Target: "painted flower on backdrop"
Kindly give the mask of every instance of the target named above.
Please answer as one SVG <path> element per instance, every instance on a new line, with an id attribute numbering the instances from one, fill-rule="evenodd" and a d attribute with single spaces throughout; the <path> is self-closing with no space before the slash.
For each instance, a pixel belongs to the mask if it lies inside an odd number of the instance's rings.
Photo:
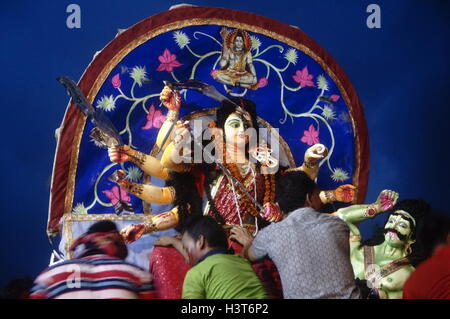
<path id="1" fill-rule="evenodd" d="M 328 83 L 326 79 L 323 75 L 319 75 L 317 78 L 317 85 L 319 89 L 326 91 L 328 91 L 329 88 Z"/>
<path id="2" fill-rule="evenodd" d="M 115 89 L 119 89 L 121 86 L 121 82 L 120 75 L 118 72 L 111 80 L 111 82 L 113 86 Z"/>
<path id="3" fill-rule="evenodd" d="M 306 131 L 305 129 L 303 137 L 301 138 L 301 142 L 308 144 L 310 146 L 317 144 L 320 142 L 319 139 L 319 131 L 317 131 L 314 127 L 312 123 Z"/>
<path id="4" fill-rule="evenodd" d="M 335 112 L 332 107 L 327 105 L 328 106 L 324 106 L 322 113 L 323 117 L 327 120 L 332 120 L 336 119 L 336 115 Z"/>
<path id="5" fill-rule="evenodd" d="M 133 66 L 132 72 L 131 70 L 130 76 L 138 85 L 140 88 L 142 85 L 142 84 L 148 81 L 150 81 L 149 80 L 146 75 L 146 69 L 144 65 L 144 67 L 138 66 L 134 67 Z"/>
<path id="6" fill-rule="evenodd" d="M 258 82 L 258 88 L 261 88 L 267 86 L 268 82 L 268 79 L 266 78 L 260 78 Z"/>
<path id="7" fill-rule="evenodd" d="M 335 103 L 339 100 L 340 96 L 336 94 L 334 94 L 330 96 L 330 99 Z"/>
<path id="8" fill-rule="evenodd" d="M 72 213 L 75 214 L 87 214 L 87 209 L 84 205 L 83 203 L 77 203 L 77 205 L 73 208 Z"/>
<path id="9" fill-rule="evenodd" d="M 298 58 L 297 51 L 295 49 L 291 48 L 285 53 L 284 57 L 287 61 L 294 65 L 297 63 Z"/>
<path id="10" fill-rule="evenodd" d="M 349 179 L 349 176 L 347 172 L 340 168 L 336 168 L 333 172 L 331 176 L 332 180 L 333 180 L 336 182 L 341 182 L 345 181 Z"/>
<path id="11" fill-rule="evenodd" d="M 179 47 L 181 49 L 182 49 L 191 42 L 188 36 L 182 31 L 175 31 L 173 34 L 175 41 Z"/>
<path id="12" fill-rule="evenodd" d="M 157 110 L 153 104 L 150 107 L 149 112 L 146 117 L 147 121 L 145 125 L 142 128 L 142 130 L 148 130 L 152 128 L 160 128 L 164 122 L 166 117 L 162 114 L 161 110 Z"/>
<path id="13" fill-rule="evenodd" d="M 307 66 L 306 66 L 301 70 L 297 70 L 295 75 L 292 76 L 295 82 L 297 82 L 302 88 L 307 86 L 314 87 L 315 85 L 313 81 L 312 80 L 314 76 L 311 74 L 309 74 Z"/>
<path id="14" fill-rule="evenodd" d="M 141 178 L 143 174 L 141 170 L 138 167 L 134 166 L 130 166 L 126 171 L 127 175 L 126 176 L 127 180 L 131 181 L 132 182 L 138 182 L 140 178 Z"/>
<path id="15" fill-rule="evenodd" d="M 119 201 L 120 200 L 125 202 L 130 203 L 131 199 L 128 193 L 124 190 L 118 186 L 113 186 L 111 190 L 105 190 L 101 192 L 105 194 L 105 195 L 110 201 L 112 205 L 116 205 Z"/>
<path id="16" fill-rule="evenodd" d="M 257 37 L 253 36 L 251 36 L 251 49 L 253 50 L 257 50 L 261 46 L 261 42 Z"/>
<path id="17" fill-rule="evenodd" d="M 104 95 L 97 103 L 97 108 L 99 108 L 105 111 L 111 111 L 115 109 L 115 103 L 113 95 L 108 96 Z"/>
<path id="18" fill-rule="evenodd" d="M 171 53 L 168 49 L 165 49 L 162 55 L 158 57 L 159 62 L 160 60 L 160 65 L 158 66 L 157 71 L 162 71 L 173 72 L 173 69 L 182 65 L 179 61 L 176 60 L 176 55 Z"/>
<path id="19" fill-rule="evenodd" d="M 214 76 L 214 75 L 219 71 L 214 69 L 210 72 L 210 74 L 213 78 Z"/>

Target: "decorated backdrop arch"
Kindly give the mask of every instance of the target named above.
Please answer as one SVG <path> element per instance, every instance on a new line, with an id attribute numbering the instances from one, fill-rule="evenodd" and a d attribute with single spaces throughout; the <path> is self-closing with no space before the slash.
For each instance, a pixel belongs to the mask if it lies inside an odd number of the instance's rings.
<path id="1" fill-rule="evenodd" d="M 256 104 L 258 116 L 279 131 L 289 150 L 289 165 L 301 165 L 304 151 L 311 145 L 320 142 L 330 149 L 329 155 L 321 163 L 318 185 L 328 190 L 344 183 L 351 183 L 358 187 L 357 202 L 364 202 L 368 182 L 369 162 L 368 136 L 362 105 L 349 79 L 331 56 L 312 39 L 298 28 L 255 14 L 229 9 L 187 6 L 174 9 L 151 16 L 117 35 L 94 59 L 87 68 L 79 82 L 80 87 L 94 107 L 102 109 L 116 126 L 125 142 L 141 151 L 150 153 L 155 142 L 157 132 L 163 121 L 167 110 L 159 105 L 159 96 L 164 80 L 174 81 L 199 80 L 215 86 L 220 92 L 253 100 Z M 51 235 L 60 233 L 63 225 L 66 248 L 74 236 L 74 224 L 104 219 L 126 222 L 141 220 L 143 215 L 148 212 L 140 199 L 124 193 L 107 178 L 120 165 L 132 180 L 141 181 L 146 177 L 133 163 L 113 164 L 109 161 L 106 150 L 95 144 L 88 135 L 93 126 L 71 101 L 64 116 L 54 162 L 47 232 Z M 233 45 L 230 34 L 241 35 L 248 54 L 245 61 L 236 61 L 234 68 L 224 56 L 224 42 Z M 185 106 L 180 113 L 186 115 L 195 110 L 219 106 L 212 99 L 194 92 L 183 91 Z M 130 202 L 136 214 L 117 217 L 112 206 L 119 195 Z M 166 208 L 156 205 L 152 208 L 156 212 Z M 234 85 L 226 84 L 230 78 Z M 86 227 L 80 225 L 79 232 Z M 163 181 L 151 180 L 157 184 Z"/>

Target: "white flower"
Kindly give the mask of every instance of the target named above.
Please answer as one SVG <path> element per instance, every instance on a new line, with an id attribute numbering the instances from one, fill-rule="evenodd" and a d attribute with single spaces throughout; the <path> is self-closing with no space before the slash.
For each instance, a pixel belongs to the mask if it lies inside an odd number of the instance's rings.
<path id="1" fill-rule="evenodd" d="M 251 48 L 252 50 L 256 50 L 261 46 L 261 42 L 257 37 L 253 36 L 251 36 Z"/>
<path id="2" fill-rule="evenodd" d="M 350 116 L 346 113 L 345 112 L 341 112 L 339 116 L 339 119 L 343 121 L 345 123 L 351 123 L 351 120 Z"/>
<path id="3" fill-rule="evenodd" d="M 348 173 L 343 170 L 340 168 L 336 168 L 331 176 L 332 179 L 336 182 L 341 182 L 345 181 L 349 179 Z"/>
<path id="4" fill-rule="evenodd" d="M 78 203 L 72 211 L 73 214 L 87 214 L 87 209 L 84 205 L 83 203 Z"/>
<path id="5" fill-rule="evenodd" d="M 328 120 L 332 120 L 336 119 L 336 116 L 334 110 L 329 106 L 325 106 L 322 112 L 322 115 Z"/>
<path id="6" fill-rule="evenodd" d="M 133 68 L 130 75 L 133 80 L 141 87 L 143 82 L 149 81 L 148 80 L 148 78 L 146 76 L 146 71 L 145 66 L 143 67 L 137 66 Z"/>
<path id="7" fill-rule="evenodd" d="M 326 79 L 323 75 L 319 75 L 317 78 L 317 85 L 319 89 L 326 91 L 328 91 L 329 87 L 328 88 L 328 83 Z"/>
<path id="8" fill-rule="evenodd" d="M 113 95 L 107 96 L 105 95 L 99 100 L 96 107 L 102 109 L 106 111 L 111 111 L 115 109 L 115 104 L 114 100 Z"/>
<path id="9" fill-rule="evenodd" d="M 127 178 L 129 181 L 136 182 L 142 177 L 142 171 L 138 168 L 135 166 L 131 166 L 127 171 Z"/>
<path id="10" fill-rule="evenodd" d="M 182 49 L 191 42 L 189 38 L 184 32 L 180 31 L 175 31 L 173 34 L 173 36 L 178 46 Z"/>
<path id="11" fill-rule="evenodd" d="M 297 61 L 298 58 L 296 50 L 292 48 L 291 48 L 285 53 L 284 57 L 286 60 L 294 65 L 298 62 Z"/>

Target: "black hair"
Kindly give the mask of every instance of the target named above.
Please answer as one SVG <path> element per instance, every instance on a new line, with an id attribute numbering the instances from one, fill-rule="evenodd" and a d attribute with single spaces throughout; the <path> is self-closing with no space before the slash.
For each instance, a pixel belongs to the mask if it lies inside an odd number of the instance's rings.
<path id="1" fill-rule="evenodd" d="M 222 248 L 226 249 L 228 245 L 226 234 L 222 226 L 217 223 L 212 217 L 208 216 L 193 216 L 188 219 L 184 228 L 183 233 L 187 233 L 196 242 L 202 235 L 210 248 Z"/>
<path id="2" fill-rule="evenodd" d="M 417 234 L 417 242 L 421 244 L 425 259 L 430 257 L 437 246 L 441 244 L 446 244 L 448 235 L 450 234 L 450 217 L 444 213 L 439 211 L 432 211 L 425 219 L 421 229 L 420 233 Z"/>
<path id="3" fill-rule="evenodd" d="M 253 101 L 241 98 L 230 97 L 231 102 L 227 100 L 224 100 L 221 107 L 217 110 L 216 115 L 216 120 L 218 128 L 224 129 L 225 122 L 228 117 L 233 113 L 237 111 L 237 105 L 249 113 L 252 121 L 252 126 L 256 129 L 258 128 L 257 119 L 256 109 L 256 105 Z"/>
<path id="4" fill-rule="evenodd" d="M 198 192 L 195 181 L 195 177 L 190 173 L 181 173 L 172 171 L 170 174 L 170 178 L 165 186 L 173 186 L 175 189 L 175 195 L 174 206 L 178 206 L 178 211 L 179 221 L 175 229 L 180 232 L 184 227 L 187 218 L 192 215 L 202 215 L 202 200 Z"/>
<path id="5" fill-rule="evenodd" d="M 420 237 L 423 232 L 424 220 L 429 213 L 431 209 L 430 205 L 425 201 L 421 199 L 406 199 L 398 202 L 392 209 L 387 212 L 390 214 L 395 214 L 395 212 L 401 210 L 406 212 L 414 218 L 416 224 L 410 222 L 412 232 L 411 239 L 416 240 L 414 244 L 411 245 L 412 252 L 408 257 L 410 263 L 415 266 L 424 260 L 429 253 L 424 248 L 422 241 Z M 360 247 L 365 246 L 374 246 L 382 244 L 385 239 L 385 229 L 377 226 L 377 228 L 374 235 L 370 238 L 361 242 Z M 410 218 L 406 217 L 405 218 L 410 221 Z"/>
<path id="6" fill-rule="evenodd" d="M 28 299 L 31 290 L 33 286 L 33 280 L 28 277 L 24 278 L 16 279 L 10 281 L 8 284 L 0 289 L 0 299 Z"/>
<path id="7" fill-rule="evenodd" d="M 87 231 L 86 234 L 90 234 L 100 232 L 108 232 L 112 231 L 117 230 L 117 227 L 115 223 L 109 220 L 102 220 L 104 221 L 99 221 L 90 226 Z"/>
<path id="8" fill-rule="evenodd" d="M 305 172 L 301 171 L 291 171 L 289 172 L 285 172 L 277 175 L 276 186 L 276 199 L 281 209 L 284 213 L 288 213 L 305 206 L 306 199 L 307 195 L 312 193 L 316 186 L 314 182 L 309 177 Z"/>
<path id="9" fill-rule="evenodd" d="M 226 223 L 225 220 L 219 212 L 212 197 L 211 192 L 211 186 L 213 182 L 218 176 L 218 171 L 210 171 L 206 176 L 204 184 L 205 188 L 205 192 L 210 208 L 213 213 L 216 222 L 222 225 Z"/>

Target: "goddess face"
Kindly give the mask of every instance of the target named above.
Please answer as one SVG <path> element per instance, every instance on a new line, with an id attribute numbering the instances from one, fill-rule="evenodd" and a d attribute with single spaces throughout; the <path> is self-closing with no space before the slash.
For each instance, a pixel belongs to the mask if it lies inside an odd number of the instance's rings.
<path id="1" fill-rule="evenodd" d="M 400 210 L 391 214 L 386 224 L 384 229 L 385 235 L 385 240 L 390 246 L 399 248 L 406 245 L 411 237 L 413 224 L 412 226 L 411 223 L 405 212 Z"/>
<path id="2" fill-rule="evenodd" d="M 244 42 L 242 37 L 240 36 L 236 36 L 234 43 L 234 49 L 237 51 L 242 51 L 244 47 Z"/>
<path id="3" fill-rule="evenodd" d="M 232 145 L 236 147 L 245 147 L 245 144 L 249 141 L 249 136 L 245 132 L 246 128 L 243 119 L 237 113 L 233 113 L 228 116 L 225 122 L 224 126 L 225 140 L 228 145 Z"/>

